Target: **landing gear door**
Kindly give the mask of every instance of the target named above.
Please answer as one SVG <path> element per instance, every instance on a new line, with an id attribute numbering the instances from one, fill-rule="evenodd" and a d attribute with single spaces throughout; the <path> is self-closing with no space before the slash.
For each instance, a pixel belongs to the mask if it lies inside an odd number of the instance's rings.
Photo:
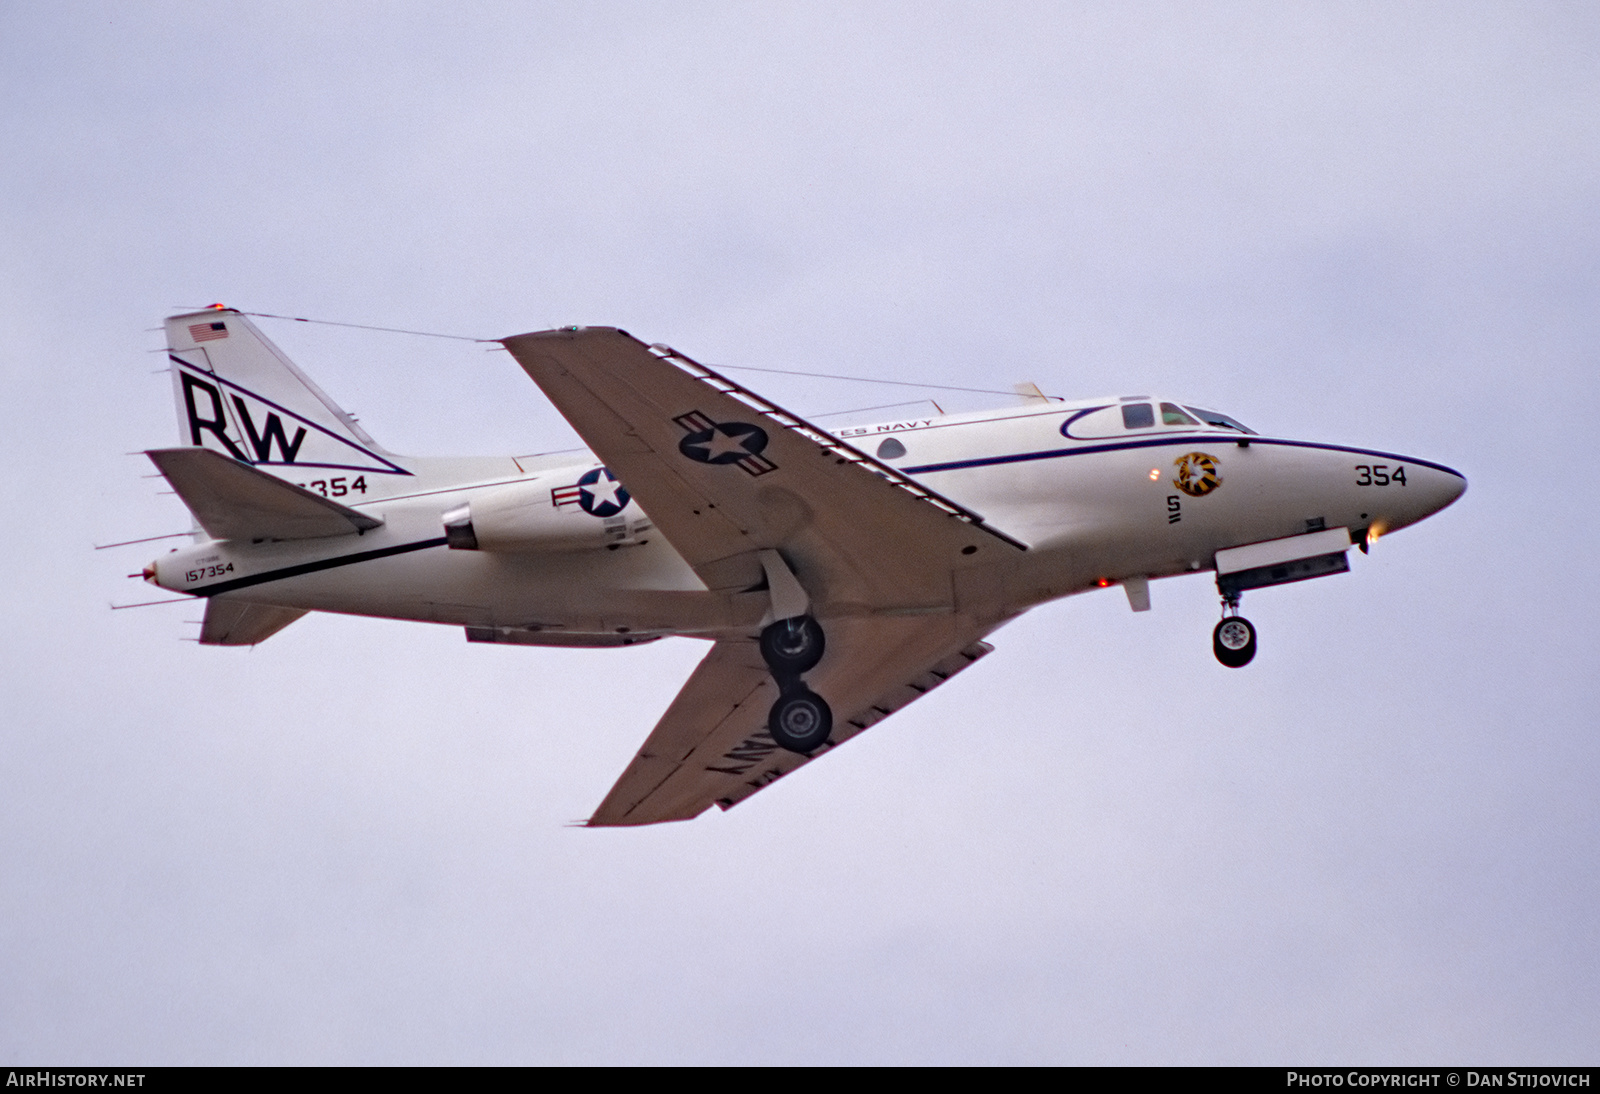
<path id="1" fill-rule="evenodd" d="M 1218 587 L 1225 597 L 1234 596 L 1245 590 L 1294 582 L 1348 571 L 1347 551 L 1351 544 L 1348 529 L 1341 527 L 1223 550 L 1216 553 L 1215 559 Z"/>

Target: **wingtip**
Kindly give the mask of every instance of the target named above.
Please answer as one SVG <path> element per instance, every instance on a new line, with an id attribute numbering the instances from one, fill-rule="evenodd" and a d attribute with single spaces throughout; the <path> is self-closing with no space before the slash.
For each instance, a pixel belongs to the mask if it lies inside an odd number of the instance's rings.
<path id="1" fill-rule="evenodd" d="M 572 324 L 549 329 L 527 332 L 484 341 L 493 341 L 510 349 L 510 343 L 539 340 L 572 340 L 576 338 L 615 335 L 637 341 L 630 333 L 622 328 Z"/>

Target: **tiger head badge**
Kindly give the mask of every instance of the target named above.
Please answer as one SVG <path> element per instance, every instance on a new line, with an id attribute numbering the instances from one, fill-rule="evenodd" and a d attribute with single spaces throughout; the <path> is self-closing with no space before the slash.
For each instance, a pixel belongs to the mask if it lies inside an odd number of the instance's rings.
<path id="1" fill-rule="evenodd" d="M 1219 487 L 1222 481 L 1217 472 L 1217 460 L 1211 455 L 1200 452 L 1191 452 L 1175 460 L 1176 473 L 1172 483 L 1185 493 L 1195 497 L 1204 496 Z"/>

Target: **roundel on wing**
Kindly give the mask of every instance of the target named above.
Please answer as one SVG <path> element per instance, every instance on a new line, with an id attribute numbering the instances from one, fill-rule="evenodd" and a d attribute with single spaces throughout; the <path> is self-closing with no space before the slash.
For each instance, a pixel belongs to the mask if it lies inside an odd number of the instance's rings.
<path id="1" fill-rule="evenodd" d="M 722 422 L 709 428 L 690 433 L 681 439 L 679 446 L 681 454 L 698 462 L 719 465 L 734 463 L 761 453 L 769 443 L 766 432 L 756 425 L 742 422 Z"/>
<path id="2" fill-rule="evenodd" d="M 1176 473 L 1172 483 L 1185 493 L 1197 497 L 1206 495 L 1221 485 L 1221 479 L 1217 472 L 1217 460 L 1207 453 L 1192 452 L 1184 455 L 1175 461 Z"/>
<path id="3" fill-rule="evenodd" d="M 613 516 L 622 511 L 629 504 L 630 495 L 608 468 L 602 467 L 587 472 L 578 480 L 579 504 L 584 511 L 601 518 Z"/>

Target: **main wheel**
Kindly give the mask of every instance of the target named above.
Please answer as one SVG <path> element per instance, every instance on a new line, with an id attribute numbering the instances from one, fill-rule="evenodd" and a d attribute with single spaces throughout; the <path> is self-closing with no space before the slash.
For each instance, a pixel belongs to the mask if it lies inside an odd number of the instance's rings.
<path id="1" fill-rule="evenodd" d="M 832 728 L 832 713 L 827 703 L 818 695 L 803 686 L 794 686 L 783 693 L 771 709 L 768 726 L 774 741 L 784 749 L 807 756 L 828 739 Z"/>
<path id="2" fill-rule="evenodd" d="M 1242 617 L 1234 616 L 1223 619 L 1214 630 L 1213 645 L 1215 655 L 1219 662 L 1231 669 L 1246 666 L 1255 656 L 1257 645 L 1255 627 Z"/>
<path id="3" fill-rule="evenodd" d="M 825 648 L 825 635 L 820 625 L 812 616 L 804 615 L 774 622 L 762 631 L 759 642 L 762 655 L 774 676 L 781 679 L 797 677 L 813 668 L 821 661 Z"/>

